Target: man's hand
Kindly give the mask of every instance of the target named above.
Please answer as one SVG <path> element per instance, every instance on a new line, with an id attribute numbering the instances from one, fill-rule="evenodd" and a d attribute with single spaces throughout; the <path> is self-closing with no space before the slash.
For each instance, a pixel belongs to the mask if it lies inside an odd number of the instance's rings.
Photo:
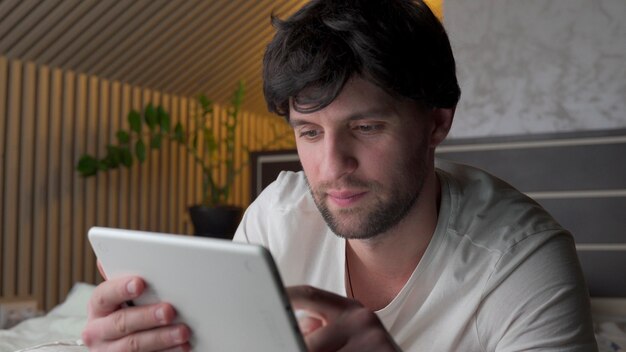
<path id="1" fill-rule="evenodd" d="M 124 303 L 136 298 L 141 295 L 146 285 L 139 277 L 127 277 L 104 281 L 94 291 L 91 297 L 88 308 L 88 322 L 82 334 L 83 342 L 88 346 L 90 351 L 131 351 L 135 352 L 144 351 L 190 351 L 188 341 L 190 334 L 189 328 L 182 324 L 172 324 L 176 314 L 174 309 L 170 304 L 162 303 L 137 307 L 124 307 Z"/>
<path id="2" fill-rule="evenodd" d="M 398 347 L 384 327 L 374 312 L 364 307 L 358 302 L 332 293 L 308 286 L 287 287 L 287 291 L 294 309 L 306 311 L 310 316 L 305 323 L 306 327 L 303 332 L 307 346 L 310 352 L 337 351 L 347 352 L 352 351 L 364 352 L 369 351 L 383 352 L 385 351 L 396 352 L 400 351 Z M 318 320 L 317 324 L 312 320 Z"/>

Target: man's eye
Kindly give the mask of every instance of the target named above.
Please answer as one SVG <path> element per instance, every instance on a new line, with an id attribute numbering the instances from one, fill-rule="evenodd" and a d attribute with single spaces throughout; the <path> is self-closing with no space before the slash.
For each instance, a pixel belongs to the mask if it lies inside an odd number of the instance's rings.
<path id="1" fill-rule="evenodd" d="M 358 125 L 357 128 L 360 132 L 367 133 L 372 133 L 378 131 L 382 129 L 382 125 L 370 124 L 372 125 Z"/>
<path id="2" fill-rule="evenodd" d="M 301 131 L 300 133 L 300 137 L 310 138 L 314 138 L 318 136 L 319 134 L 320 133 L 316 130 L 308 130 L 304 131 Z"/>

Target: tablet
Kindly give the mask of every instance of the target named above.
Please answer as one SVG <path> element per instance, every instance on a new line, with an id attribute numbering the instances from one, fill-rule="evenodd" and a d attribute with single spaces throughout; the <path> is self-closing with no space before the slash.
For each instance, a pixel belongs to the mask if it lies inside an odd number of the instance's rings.
<path id="1" fill-rule="evenodd" d="M 183 322 L 192 329 L 191 344 L 193 351 L 306 351 L 305 345 L 276 266 L 269 252 L 261 246 L 231 242 L 226 240 L 98 227 L 93 227 L 88 232 L 89 241 L 108 278 L 130 275 L 137 275 L 143 277 L 147 285 L 143 294 L 132 303 L 139 305 L 161 302 L 169 302 L 176 308 L 178 321 Z"/>

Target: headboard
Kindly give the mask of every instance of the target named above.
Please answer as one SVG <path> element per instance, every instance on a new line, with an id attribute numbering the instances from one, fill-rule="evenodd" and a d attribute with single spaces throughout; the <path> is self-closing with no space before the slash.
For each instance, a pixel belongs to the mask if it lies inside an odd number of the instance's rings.
<path id="1" fill-rule="evenodd" d="M 591 296 L 598 297 L 626 297 L 626 129 L 618 130 L 468 139 L 450 139 L 437 149 L 437 157 L 475 166 L 484 169 L 508 182 L 533 198 L 551 213 L 562 225 L 573 233 Z M 262 189 L 274 180 L 281 170 L 302 170 L 296 151 L 252 152 L 251 200 L 255 198 Z"/>

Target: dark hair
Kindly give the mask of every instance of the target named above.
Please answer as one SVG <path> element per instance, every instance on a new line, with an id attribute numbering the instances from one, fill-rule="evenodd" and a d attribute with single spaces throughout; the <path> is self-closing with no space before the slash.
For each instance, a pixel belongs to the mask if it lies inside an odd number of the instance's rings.
<path id="1" fill-rule="evenodd" d="M 284 21 L 272 16 L 272 22 L 277 32 L 265 51 L 263 72 L 264 92 L 269 111 L 289 117 L 289 99 L 293 99 L 294 110 L 306 113 L 322 109 L 334 100 L 350 77 L 358 75 L 380 87 L 393 96 L 409 98 L 423 103 L 428 107 L 450 108 L 455 106 L 461 96 L 456 77 L 455 62 L 447 35 L 442 25 L 427 6 L 422 1 L 400 0 L 313 0 Z"/>

